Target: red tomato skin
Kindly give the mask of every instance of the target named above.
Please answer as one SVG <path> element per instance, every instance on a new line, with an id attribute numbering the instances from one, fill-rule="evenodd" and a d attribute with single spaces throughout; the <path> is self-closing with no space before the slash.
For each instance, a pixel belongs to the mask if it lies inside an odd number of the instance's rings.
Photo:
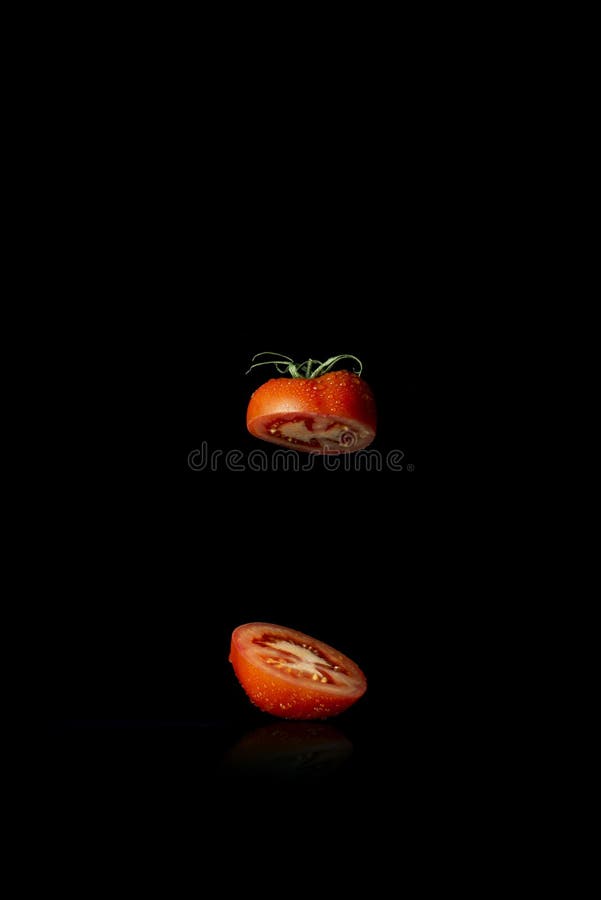
<path id="1" fill-rule="evenodd" d="M 375 437 L 377 418 L 375 399 L 369 385 L 355 374 L 345 370 L 337 370 L 315 378 L 276 378 L 268 380 L 255 391 L 251 397 L 247 411 L 247 428 L 256 437 L 286 446 L 284 442 L 270 437 L 268 430 L 269 423 L 274 420 L 307 416 L 315 416 L 356 423 L 361 429 L 361 438 L 348 447 L 340 446 L 336 449 L 322 452 L 338 453 L 361 449 L 367 446 Z M 295 445 L 295 449 L 310 451 L 314 448 Z"/>
<path id="2" fill-rule="evenodd" d="M 364 694 L 367 688 L 366 678 L 358 666 L 338 651 L 321 642 L 317 642 L 332 654 L 353 667 L 360 680 L 355 692 L 342 695 L 327 695 L 316 687 L 309 681 L 299 681 L 292 689 L 289 683 L 276 676 L 269 670 L 253 662 L 244 652 L 243 631 L 250 626 L 243 625 L 235 629 L 232 636 L 229 660 L 241 685 L 253 704 L 263 711 L 285 719 L 307 720 L 328 718 L 344 712 Z M 250 623 L 250 625 L 262 625 L 268 630 L 282 631 L 300 641 L 307 640 L 308 636 L 289 628 L 283 628 L 265 623 Z"/>

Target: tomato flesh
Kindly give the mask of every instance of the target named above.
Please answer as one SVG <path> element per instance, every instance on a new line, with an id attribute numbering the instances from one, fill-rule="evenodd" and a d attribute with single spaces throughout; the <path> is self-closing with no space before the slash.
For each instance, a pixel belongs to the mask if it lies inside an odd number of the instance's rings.
<path id="1" fill-rule="evenodd" d="M 373 434 L 358 423 L 325 416 L 303 416 L 290 415 L 273 418 L 269 416 L 253 422 L 253 433 L 258 437 L 280 445 L 305 451 L 329 454 L 345 452 L 365 448 L 373 439 Z"/>
<path id="2" fill-rule="evenodd" d="M 299 631 L 267 623 L 256 622 L 240 626 L 233 631 L 229 659 L 242 686 L 252 702 L 264 711 L 285 719 L 323 719 L 343 712 L 366 692 L 367 684 L 364 674 L 352 660 L 332 647 Z"/>
<path id="3" fill-rule="evenodd" d="M 376 425 L 376 410 L 374 397 L 368 385 L 356 375 L 345 370 L 325 374 L 315 379 L 293 378 L 270 379 L 253 393 L 247 412 L 247 426 L 250 432 L 260 439 L 298 450 L 326 454 L 344 453 L 364 449 L 374 440 Z"/>

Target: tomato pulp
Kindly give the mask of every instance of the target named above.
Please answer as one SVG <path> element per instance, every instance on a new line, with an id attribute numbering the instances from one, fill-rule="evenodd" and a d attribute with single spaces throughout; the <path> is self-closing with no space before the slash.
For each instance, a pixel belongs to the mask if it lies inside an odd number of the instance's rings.
<path id="1" fill-rule="evenodd" d="M 367 383 L 357 375 L 347 370 L 337 370 L 313 378 L 274 378 L 266 382 L 253 393 L 247 411 L 247 428 L 256 437 L 282 446 L 308 452 L 334 454 L 364 449 L 373 441 L 376 431 L 376 408 L 373 394 Z"/>
<path id="2" fill-rule="evenodd" d="M 361 669 L 349 658 L 329 645 L 294 629 L 267 623 L 255 622 L 239 626 L 233 631 L 229 659 L 241 684 L 251 701 L 263 711 L 288 719 L 322 719 L 341 713 L 363 696 L 367 688 L 367 681 Z"/>

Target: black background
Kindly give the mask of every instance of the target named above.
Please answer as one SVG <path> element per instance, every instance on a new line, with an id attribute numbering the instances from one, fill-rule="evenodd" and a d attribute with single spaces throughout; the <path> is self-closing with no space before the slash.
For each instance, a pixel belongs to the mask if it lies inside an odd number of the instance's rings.
<path id="1" fill-rule="evenodd" d="M 396 884 L 439 877 L 447 885 L 455 867 L 462 884 L 496 846 L 504 854 L 523 818 L 519 803 L 504 817 L 495 793 L 511 787 L 511 760 L 522 760 L 523 736 L 504 733 L 503 711 L 488 685 L 486 659 L 502 626 L 520 634 L 522 613 L 509 610 L 505 588 L 497 605 L 489 599 L 503 568 L 488 521 L 497 474 L 489 464 L 477 486 L 479 512 L 462 500 L 465 475 L 489 450 L 472 388 L 482 379 L 479 362 L 520 283 L 510 265 L 531 243 L 519 240 L 524 178 L 537 168 L 527 150 L 532 97 L 520 78 L 519 54 L 532 66 L 529 33 L 515 51 L 515 24 L 478 25 L 426 13 L 423 23 L 366 18 L 280 23 L 251 11 L 247 22 L 227 11 L 224 24 L 101 20 L 40 42 L 49 53 L 22 113 L 35 134 L 21 143 L 27 166 L 22 213 L 36 240 L 25 266 L 43 281 L 38 304 L 26 307 L 48 353 L 38 385 L 47 418 L 32 409 L 41 503 L 24 504 L 33 573 L 40 576 L 40 596 L 25 607 L 41 637 L 39 680 L 49 723 L 38 760 L 51 792 L 45 841 L 55 836 L 61 881 L 73 873 L 76 847 L 93 851 L 79 885 L 90 887 L 118 856 L 133 863 L 134 877 L 155 876 L 172 832 L 203 887 L 211 859 L 220 868 L 220 887 L 236 874 L 247 885 L 321 887 L 322 861 L 338 894 L 345 871 L 356 889 L 357 871 Z M 349 352 L 361 358 L 380 410 L 375 452 L 403 451 L 402 472 L 239 472 L 190 470 L 187 456 L 206 442 L 211 450 L 249 452 L 260 445 L 245 431 L 245 408 L 261 374 L 244 375 L 254 352 L 276 350 L 300 360 Z M 290 625 L 329 642 L 356 660 L 368 677 L 368 692 L 354 707 L 319 730 L 286 728 L 250 705 L 227 660 L 231 630 L 241 622 L 260 619 Z M 504 643 L 492 666 L 500 684 L 511 667 Z M 510 523 L 499 546 L 511 558 L 513 537 Z M 37 361 L 28 345 L 16 377 Z M 490 816 L 512 832 L 491 837 Z M 266 880 L 278 861 L 287 881 Z M 179 867 L 167 864 L 171 893 Z M 145 831 L 154 837 L 160 852 L 150 853 Z M 131 848 L 142 837 L 143 852 L 136 861 Z M 519 86 L 519 103 L 507 85 L 512 77 Z M 505 873 L 505 857 L 486 872 Z M 461 416 L 476 424 L 468 439 Z"/>
<path id="2" fill-rule="evenodd" d="M 48 655 L 45 684 L 56 771 L 86 795 L 125 786 L 151 796 L 174 789 L 204 800 L 217 782 L 224 789 L 282 778 L 282 764 L 270 765 L 269 744 L 257 769 L 235 750 L 274 721 L 250 706 L 227 661 L 231 631 L 244 621 L 265 620 L 298 628 L 339 648 L 358 662 L 368 678 L 368 694 L 324 733 L 330 750 L 341 749 L 340 766 L 322 766 L 310 733 L 296 735 L 283 775 L 304 791 L 314 775 L 345 797 L 382 790 L 422 797 L 435 783 L 457 699 L 449 684 L 451 606 L 447 592 L 444 535 L 448 513 L 437 492 L 446 437 L 439 415 L 438 347 L 453 309 L 445 299 L 449 284 L 463 291 L 466 275 L 450 236 L 461 229 L 451 151 L 438 152 L 450 129 L 442 82 L 427 102 L 409 85 L 398 103 L 389 87 L 392 58 L 383 58 L 367 90 L 360 75 L 332 94 L 300 77 L 276 90 L 272 71 L 264 73 L 268 91 L 220 71 L 218 94 L 203 80 L 191 114 L 189 96 L 152 90 L 110 107 L 110 127 L 103 131 L 91 86 L 78 110 L 78 146 L 67 160 L 72 190 L 59 196 L 65 220 L 64 256 L 49 262 L 49 276 L 80 302 L 55 311 L 70 346 L 53 364 L 59 377 L 53 426 L 65 474 L 52 480 L 47 525 L 57 544 L 46 565 L 51 597 L 44 621 Z M 245 456 L 260 444 L 245 431 L 245 411 L 262 371 L 244 374 L 254 353 L 273 349 L 299 360 L 351 353 L 360 358 L 378 404 L 379 424 L 373 450 L 381 455 L 381 471 L 330 471 L 318 462 L 310 472 L 230 472 L 220 455 L 215 471 L 192 471 L 187 458 L 205 442 L 210 452 L 238 450 Z M 402 451 L 402 471 L 390 471 L 385 455 Z"/>

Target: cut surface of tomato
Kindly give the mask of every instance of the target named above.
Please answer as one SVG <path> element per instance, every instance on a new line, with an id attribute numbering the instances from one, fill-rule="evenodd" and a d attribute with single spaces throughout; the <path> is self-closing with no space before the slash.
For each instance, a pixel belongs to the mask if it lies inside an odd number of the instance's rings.
<path id="1" fill-rule="evenodd" d="M 341 713 L 363 696 L 367 687 L 366 679 L 360 668 L 349 658 L 331 646 L 294 629 L 262 622 L 253 622 L 238 627 L 233 631 L 229 658 L 239 681 L 252 702 L 265 712 L 287 719 L 322 719 Z"/>
<path id="2" fill-rule="evenodd" d="M 247 411 L 247 426 L 249 431 L 258 438 L 286 447 L 308 452 L 332 454 L 356 451 L 365 448 L 373 441 L 376 431 L 376 410 L 374 397 L 367 383 L 350 371 L 338 370 L 313 378 L 277 378 L 267 381 L 253 393 Z"/>

